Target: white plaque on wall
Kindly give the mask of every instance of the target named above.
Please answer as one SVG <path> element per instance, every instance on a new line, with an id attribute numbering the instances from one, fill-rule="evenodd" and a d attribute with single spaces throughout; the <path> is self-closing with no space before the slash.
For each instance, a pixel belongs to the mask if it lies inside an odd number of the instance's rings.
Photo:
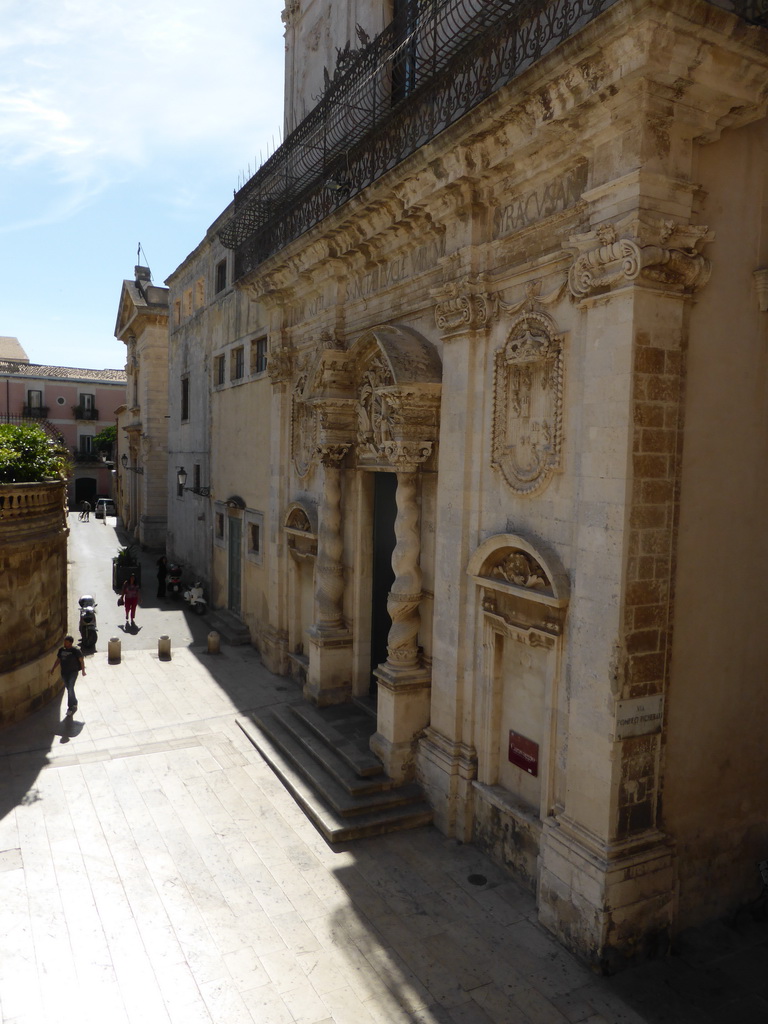
<path id="1" fill-rule="evenodd" d="M 651 696 L 621 701 L 617 702 L 616 715 L 615 738 L 619 740 L 635 736 L 655 734 L 661 732 L 663 716 L 663 694 L 658 694 Z"/>

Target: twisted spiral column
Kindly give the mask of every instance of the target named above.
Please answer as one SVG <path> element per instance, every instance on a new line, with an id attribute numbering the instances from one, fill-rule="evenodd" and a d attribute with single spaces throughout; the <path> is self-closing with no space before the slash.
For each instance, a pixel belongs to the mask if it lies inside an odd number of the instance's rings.
<path id="1" fill-rule="evenodd" d="M 318 548 L 316 566 L 317 631 L 322 633 L 336 632 L 344 626 L 342 601 L 344 588 L 342 555 L 343 549 L 341 503 L 341 475 L 340 464 L 349 446 L 327 446 L 320 452 L 320 460 L 324 466 L 323 490 L 318 528 Z"/>
<path id="2" fill-rule="evenodd" d="M 388 636 L 388 653 L 387 664 L 394 670 L 409 669 L 418 666 L 418 648 L 417 641 L 420 624 L 419 606 L 422 598 L 422 575 L 419 562 L 420 552 L 419 511 L 417 501 L 417 472 L 397 472 L 395 537 L 396 542 L 392 557 L 392 562 L 395 578 L 387 600 L 387 609 L 391 619 L 391 626 Z"/>

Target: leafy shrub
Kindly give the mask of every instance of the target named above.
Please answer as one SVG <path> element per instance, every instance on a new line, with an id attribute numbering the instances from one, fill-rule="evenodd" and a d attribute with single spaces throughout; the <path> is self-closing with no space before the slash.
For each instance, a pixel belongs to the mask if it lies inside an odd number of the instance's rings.
<path id="1" fill-rule="evenodd" d="M 117 554 L 114 559 L 114 562 L 119 565 L 134 566 L 138 564 L 138 558 L 135 547 L 132 545 L 127 545 L 129 546 L 119 548 Z"/>
<path id="2" fill-rule="evenodd" d="M 40 482 L 51 479 L 59 479 L 66 475 L 69 465 L 68 451 L 58 442 L 51 438 L 37 424 L 0 424 L 0 483 L 17 483 Z"/>

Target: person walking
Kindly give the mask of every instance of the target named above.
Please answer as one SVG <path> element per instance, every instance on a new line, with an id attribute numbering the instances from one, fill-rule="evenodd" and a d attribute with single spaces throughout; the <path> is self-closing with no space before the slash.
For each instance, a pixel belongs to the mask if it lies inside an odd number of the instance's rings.
<path id="1" fill-rule="evenodd" d="M 79 518 L 82 521 L 89 522 L 89 517 L 91 506 L 88 501 L 83 501 L 81 507 L 81 512 Z"/>
<path id="2" fill-rule="evenodd" d="M 158 598 L 165 598 L 166 594 L 167 559 L 164 554 L 157 561 L 157 582 L 158 580 L 157 595 Z"/>
<path id="3" fill-rule="evenodd" d="M 72 635 L 66 635 L 63 641 L 63 646 L 59 648 L 56 659 L 48 674 L 53 674 L 57 667 L 61 666 L 61 675 L 67 690 L 68 700 L 67 717 L 72 716 L 78 707 L 77 699 L 75 693 L 75 683 L 79 672 L 82 671 L 83 677 L 86 673 L 84 659 L 80 649 L 74 645 L 74 641 Z"/>
<path id="4" fill-rule="evenodd" d="M 140 588 L 135 576 L 132 572 L 130 577 L 123 586 L 121 594 L 124 604 L 126 623 L 127 626 L 130 617 L 130 625 L 134 625 L 135 612 L 139 601 L 140 593 Z"/>

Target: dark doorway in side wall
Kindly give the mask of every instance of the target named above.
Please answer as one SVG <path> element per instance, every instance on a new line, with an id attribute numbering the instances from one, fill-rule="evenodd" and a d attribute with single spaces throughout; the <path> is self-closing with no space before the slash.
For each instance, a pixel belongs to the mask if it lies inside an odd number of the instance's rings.
<path id="1" fill-rule="evenodd" d="M 377 681 L 372 672 L 387 659 L 387 643 L 391 622 L 387 607 L 387 597 L 392 587 L 395 577 L 392 565 L 392 556 L 395 545 L 395 532 L 397 477 L 395 473 L 382 472 L 374 474 L 373 546 L 371 621 L 371 679 L 369 691 L 371 696 L 377 696 Z"/>
<path id="2" fill-rule="evenodd" d="M 78 508 L 83 501 L 88 501 L 94 509 L 97 495 L 97 482 L 95 478 L 91 477 L 78 477 L 75 481 L 75 504 Z"/>

